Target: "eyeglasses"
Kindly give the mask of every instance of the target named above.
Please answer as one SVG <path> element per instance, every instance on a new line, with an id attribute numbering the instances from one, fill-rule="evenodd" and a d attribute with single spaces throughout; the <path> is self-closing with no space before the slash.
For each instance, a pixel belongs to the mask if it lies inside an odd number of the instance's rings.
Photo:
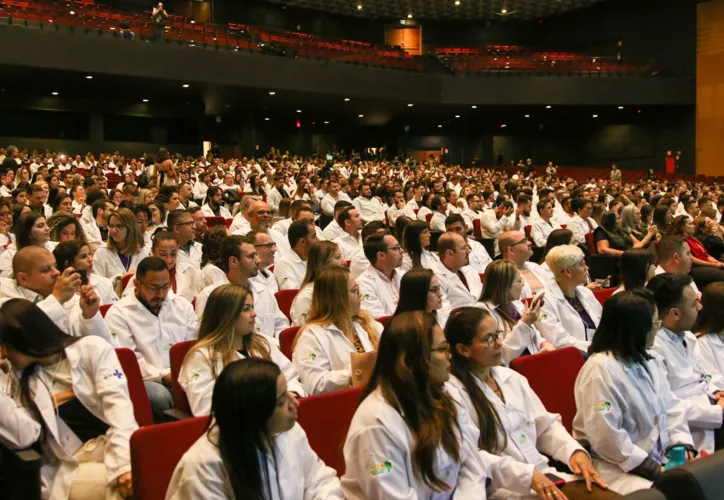
<path id="1" fill-rule="evenodd" d="M 150 222 L 147 220 L 140 219 L 142 220 L 137 219 L 136 221 L 139 226 L 144 226 L 148 224 Z"/>
<path id="2" fill-rule="evenodd" d="M 163 292 L 167 292 L 171 287 L 171 285 L 170 284 L 159 286 L 151 286 L 147 285 L 142 282 L 139 281 L 139 283 L 153 293 Z"/>
<path id="3" fill-rule="evenodd" d="M 504 333 L 503 331 L 498 331 L 493 334 L 490 334 L 486 336 L 482 339 L 482 342 L 486 344 L 490 347 L 494 346 L 499 339 L 501 339 Z"/>
<path id="4" fill-rule="evenodd" d="M 513 247 L 520 244 L 526 243 L 528 242 L 527 238 L 525 238 L 509 246 L 512 247 Z"/>
<path id="5" fill-rule="evenodd" d="M 401 246 L 399 244 L 391 247 L 388 247 L 388 251 L 398 252 L 401 250 Z"/>
<path id="6" fill-rule="evenodd" d="M 118 224 L 114 225 L 109 225 L 109 227 L 110 229 L 121 230 L 126 228 L 125 225 L 121 224 Z"/>
<path id="7" fill-rule="evenodd" d="M 0 212 L 0 217 L 4 217 L 8 218 L 12 217 L 12 212 L 8 211 L 6 212 Z"/>
<path id="8" fill-rule="evenodd" d="M 174 225 L 176 226 L 190 226 L 195 224 L 195 222 L 193 221 L 187 221 L 189 222 L 178 223 Z"/>
<path id="9" fill-rule="evenodd" d="M 519 279 L 513 282 L 512 286 L 521 286 L 525 285 L 526 282 L 525 281 L 522 277 L 519 277 Z"/>
<path id="10" fill-rule="evenodd" d="M 263 247 L 267 249 L 268 250 L 270 250 L 276 247 L 276 243 L 275 242 L 271 242 L 271 243 L 264 244 L 260 244 L 254 245 L 255 248 L 259 248 Z"/>
<path id="11" fill-rule="evenodd" d="M 436 287 L 431 287 L 428 291 L 428 293 L 432 293 L 436 295 L 441 296 L 441 290 L 440 286 L 434 286 Z"/>
<path id="12" fill-rule="evenodd" d="M 449 345 L 446 341 L 444 343 L 437 347 L 431 349 L 431 352 L 436 353 L 447 353 L 449 350 Z"/>

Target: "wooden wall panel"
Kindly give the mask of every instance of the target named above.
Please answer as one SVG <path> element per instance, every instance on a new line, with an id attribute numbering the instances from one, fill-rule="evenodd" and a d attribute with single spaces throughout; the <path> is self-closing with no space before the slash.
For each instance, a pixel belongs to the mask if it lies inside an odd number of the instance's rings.
<path id="1" fill-rule="evenodd" d="M 392 46 L 402 46 L 406 52 L 411 55 L 421 55 L 422 47 L 422 27 L 417 27 L 387 26 L 385 29 L 385 44 Z"/>

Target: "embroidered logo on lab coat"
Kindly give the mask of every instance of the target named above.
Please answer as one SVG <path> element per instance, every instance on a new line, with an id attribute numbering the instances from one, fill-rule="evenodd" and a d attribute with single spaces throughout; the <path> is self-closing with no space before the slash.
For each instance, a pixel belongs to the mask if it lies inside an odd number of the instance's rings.
<path id="1" fill-rule="evenodd" d="M 390 461 L 385 461 L 372 467 L 370 471 L 371 476 L 376 476 L 380 474 L 387 473 L 391 472 L 392 468 L 392 465 Z"/>
<path id="2" fill-rule="evenodd" d="M 605 401 L 593 406 L 593 411 L 595 412 L 599 412 L 606 411 L 606 412 L 610 411 L 610 410 L 612 406 L 610 402 L 606 401 Z"/>
<path id="3" fill-rule="evenodd" d="M 187 383 L 190 383 L 198 380 L 199 379 L 199 375 L 198 373 L 194 373 L 188 378 Z"/>
<path id="4" fill-rule="evenodd" d="M 115 370 L 106 374 L 103 378 L 103 380 L 105 380 L 110 379 L 114 377 L 120 379 L 124 376 L 123 372 L 117 369 L 115 369 Z"/>
<path id="5" fill-rule="evenodd" d="M 308 353 L 306 356 L 307 359 L 310 360 L 315 360 L 317 356 L 316 355 L 315 353 Z"/>
<path id="6" fill-rule="evenodd" d="M 286 278 L 283 278 L 280 284 L 280 286 L 284 285 L 288 280 L 288 278 L 284 277 Z"/>

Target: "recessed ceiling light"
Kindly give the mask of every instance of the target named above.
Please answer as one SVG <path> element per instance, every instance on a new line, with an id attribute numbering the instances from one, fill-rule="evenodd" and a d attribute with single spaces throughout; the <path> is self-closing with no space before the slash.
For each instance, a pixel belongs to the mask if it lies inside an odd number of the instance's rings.
<path id="1" fill-rule="evenodd" d="M 363 118 L 365 116 L 363 114 L 359 114 L 358 116 L 359 118 Z"/>
<path id="2" fill-rule="evenodd" d="M 193 20 L 190 21 L 191 24 L 195 24 L 195 21 Z"/>
<path id="3" fill-rule="evenodd" d="M 270 118 L 266 117 L 263 119 L 266 121 L 270 121 Z"/>
<path id="4" fill-rule="evenodd" d="M 444 125 L 440 124 L 439 123 L 438 128 L 442 128 L 443 126 Z"/>
<path id="5" fill-rule="evenodd" d="M 550 109 L 553 107 L 551 105 L 547 105 L 546 108 L 546 109 Z"/>
<path id="6" fill-rule="evenodd" d="M 471 108 L 473 109 L 477 109 L 477 105 L 472 105 Z"/>
<path id="7" fill-rule="evenodd" d="M 70 15 L 75 15 L 75 13 L 72 9 L 70 12 Z"/>
<path id="8" fill-rule="evenodd" d="M 526 118 L 530 118 L 530 116 L 531 115 L 527 114 L 523 116 Z"/>
<path id="9" fill-rule="evenodd" d="M 328 124 L 331 122 L 327 121 L 324 121 L 324 124 Z"/>
<path id="10" fill-rule="evenodd" d="M 183 84 L 182 87 L 184 88 L 188 88 L 189 86 L 189 84 Z"/>
<path id="11" fill-rule="evenodd" d="M 618 108 L 619 110 L 623 110 L 624 108 L 624 106 L 619 106 Z"/>
<path id="12" fill-rule="evenodd" d="M 593 113 L 592 118 L 596 119 L 594 118 L 598 118 L 598 114 L 594 114 Z"/>
<path id="13" fill-rule="evenodd" d="M 58 96 L 59 95 L 58 92 L 52 92 L 53 97 L 54 96 Z"/>
<path id="14" fill-rule="evenodd" d="M 460 118 L 460 115 L 455 115 L 455 118 Z"/>
<path id="15" fill-rule="evenodd" d="M 499 127 L 501 128 L 505 128 L 508 126 L 505 124 L 503 124 Z"/>
<path id="16" fill-rule="evenodd" d="M 360 4 L 358 4 L 357 7 L 358 10 L 362 10 L 363 6 Z"/>
<path id="17" fill-rule="evenodd" d="M 149 101 L 149 99 L 144 99 L 142 100 L 144 103 L 148 103 Z"/>
<path id="18" fill-rule="evenodd" d="M 110 30 L 115 30 L 115 27 L 111 27 Z"/>
<path id="19" fill-rule="evenodd" d="M 345 103 L 346 102 L 349 102 L 350 100 L 350 98 L 346 97 L 348 98 L 344 98 Z"/>
<path id="20" fill-rule="evenodd" d="M 302 110 L 301 109 L 297 109 L 296 112 L 298 113 L 302 113 Z"/>
<path id="21" fill-rule="evenodd" d="M 413 17 L 412 13 L 409 13 L 407 17 L 409 18 L 407 19 L 411 19 Z"/>
<path id="22" fill-rule="evenodd" d="M 411 107 L 415 106 L 414 105 L 413 103 L 410 103 L 406 106 Z"/>
<path id="23" fill-rule="evenodd" d="M 189 44 L 189 47 L 195 47 L 195 45 L 196 44 L 193 43 Z"/>
<path id="24" fill-rule="evenodd" d="M 457 6 L 459 6 L 461 2 L 459 1 L 461 0 L 455 0 L 454 4 Z"/>
<path id="25" fill-rule="evenodd" d="M 507 9 L 506 8 L 502 8 L 501 11 L 502 14 L 506 14 L 507 13 Z"/>
<path id="26" fill-rule="evenodd" d="M 93 80 L 93 76 L 89 75 L 87 75 L 86 78 L 87 79 L 91 80 L 92 78 Z"/>

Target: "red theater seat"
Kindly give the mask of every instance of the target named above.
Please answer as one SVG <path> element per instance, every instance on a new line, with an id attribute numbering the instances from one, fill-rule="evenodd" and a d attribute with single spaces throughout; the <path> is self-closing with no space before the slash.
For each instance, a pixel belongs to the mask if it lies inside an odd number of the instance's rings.
<path id="1" fill-rule="evenodd" d="M 150 426 L 154 424 L 154 421 L 149 399 L 144 384 L 143 380 L 135 353 L 131 350 L 127 348 L 117 348 L 115 351 L 127 380 L 130 396 L 134 409 L 134 416 L 137 422 L 140 427 Z"/>
<path id="2" fill-rule="evenodd" d="M 288 289 L 284 290 L 280 290 L 274 294 L 278 305 L 280 309 L 290 322 L 292 321 L 290 315 L 290 310 L 294 299 L 299 291 L 299 289 Z"/>
<path id="3" fill-rule="evenodd" d="M 294 340 L 300 328 L 295 326 L 285 329 L 281 332 L 279 337 L 280 349 L 285 356 L 290 360 L 292 360 L 293 348 L 292 348 Z"/>

